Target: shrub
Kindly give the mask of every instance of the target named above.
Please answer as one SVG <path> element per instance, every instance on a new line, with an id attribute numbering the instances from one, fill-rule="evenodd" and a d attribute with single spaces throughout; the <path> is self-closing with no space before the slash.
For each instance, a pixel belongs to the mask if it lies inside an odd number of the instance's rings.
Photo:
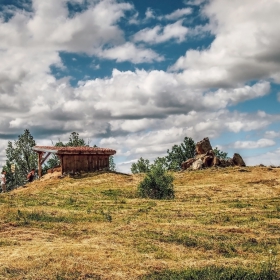
<path id="1" fill-rule="evenodd" d="M 156 165 L 152 165 L 150 170 L 145 177 L 138 187 L 138 191 L 141 197 L 145 198 L 162 199 L 167 199 L 174 198 L 174 190 L 173 181 L 174 179 L 172 175 L 167 173 L 161 164 L 156 164 Z"/>

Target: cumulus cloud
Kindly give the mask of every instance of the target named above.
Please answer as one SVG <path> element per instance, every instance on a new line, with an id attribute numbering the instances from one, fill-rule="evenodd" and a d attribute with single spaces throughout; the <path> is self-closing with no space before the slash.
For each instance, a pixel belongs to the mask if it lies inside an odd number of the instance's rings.
<path id="1" fill-rule="evenodd" d="M 274 146 L 276 144 L 273 140 L 269 139 L 260 139 L 257 141 L 239 141 L 235 142 L 234 147 L 234 148 L 241 149 L 255 149 L 269 147 Z"/>
<path id="2" fill-rule="evenodd" d="M 41 50 L 50 51 L 57 51 L 84 52 L 90 54 L 94 54 L 95 50 L 106 44 L 119 44 L 124 42 L 123 31 L 118 27 L 117 23 L 127 10 L 131 10 L 133 6 L 127 3 L 118 3 L 115 1 L 106 0 L 102 1 L 93 1 L 88 9 L 69 18 L 66 4 L 66 0 L 57 1 L 55 0 L 45 1 L 33 0 L 33 12 L 28 12 L 16 11 L 13 17 L 6 23 L 0 25 L 0 37 L 2 49 L 18 46 L 28 48 L 35 48 L 40 46 Z"/>
<path id="3" fill-rule="evenodd" d="M 260 82 L 251 86 L 244 86 L 240 88 L 228 89 L 220 89 L 214 92 L 210 92 L 205 94 L 205 100 L 204 98 L 205 106 L 207 103 L 210 107 L 214 105 L 215 106 L 226 107 L 230 105 L 234 105 L 247 100 L 264 96 L 270 93 L 270 83 L 268 82 Z"/>
<path id="4" fill-rule="evenodd" d="M 202 85 L 206 87 L 223 87 L 248 81 L 257 79 L 276 78 L 280 70 L 279 52 L 280 36 L 277 23 L 280 10 L 280 6 L 277 0 L 271 1 L 268 6 L 266 0 L 257 1 L 253 6 L 251 2 L 245 2 L 241 0 L 231 1 L 225 6 L 222 0 L 209 1 L 211 2 L 202 8 L 204 14 L 210 21 L 209 28 L 215 38 L 209 49 L 203 50 L 188 50 L 184 56 L 180 57 L 170 70 L 176 71 L 182 69 L 184 79 L 188 80 L 190 85 Z M 204 82 L 202 77 L 205 78 Z"/>
<path id="5" fill-rule="evenodd" d="M 158 25 L 153 28 L 146 28 L 138 32 L 133 36 L 133 40 L 136 42 L 145 42 L 151 44 L 156 44 L 165 42 L 170 40 L 173 39 L 179 43 L 185 40 L 186 36 L 188 32 L 188 28 L 182 25 L 183 21 L 181 20 L 174 23 L 175 24 L 170 24 L 163 27 Z"/>
<path id="6" fill-rule="evenodd" d="M 171 146 L 182 142 L 186 135 L 198 141 L 204 137 L 217 138 L 227 132 L 263 131 L 271 124 L 280 120 L 280 114 L 272 115 L 265 111 L 249 113 L 230 111 L 229 107 L 248 100 L 262 97 L 270 93 L 270 78 L 276 80 L 280 72 L 278 56 L 279 35 L 276 31 L 278 19 L 277 15 L 278 7 L 261 0 L 253 4 L 238 0 L 223 5 L 221 0 L 213 0 L 203 8 L 204 15 L 210 19 L 209 29 L 216 36 L 213 43 L 207 50 L 189 50 L 184 57 L 179 58 L 173 68 L 174 72 L 155 70 L 136 69 L 132 71 L 113 70 L 111 75 L 107 77 L 91 79 L 87 77 L 75 87 L 71 86 L 71 77 L 56 79 L 51 71 L 51 67 L 66 70 L 60 57 L 59 52 L 85 53 L 91 56 L 113 60 L 117 62 L 148 63 L 164 61 L 164 57 L 154 51 L 151 45 L 174 40 L 180 42 L 184 41 L 189 31 L 181 19 L 172 24 L 142 30 L 135 34 L 132 42 L 127 41 L 124 32 L 118 23 L 125 16 L 127 11 L 135 11 L 131 4 L 112 0 L 96 1 L 88 1 L 88 7 L 80 12 L 70 16 L 65 1 L 44 1 L 34 0 L 32 10 L 12 10 L 14 16 L 5 22 L 0 21 L 0 39 L 1 43 L 0 56 L 0 139 L 0 158 L 2 162 L 7 139 L 15 139 L 25 128 L 29 128 L 36 139 L 49 145 L 51 140 L 56 141 L 60 139 L 66 142 L 71 131 L 78 131 L 83 138 L 92 140 L 93 144 L 115 148 L 125 161 L 122 168 L 141 156 L 152 159 L 164 155 Z M 274 145 L 278 132 L 266 131 L 263 139 L 257 140 L 236 142 L 234 147 L 245 148 L 262 148 Z M 173 21 L 188 13 L 177 11 L 169 15 Z M 148 9 L 145 17 L 152 18 L 155 14 Z M 102 67 L 102 62 L 93 64 L 93 68 Z M 81 5 L 84 1 L 72 0 Z M 144 42 L 149 44 L 150 48 L 146 48 Z M 242 5 L 246 5 L 244 9 L 238 9 Z"/>

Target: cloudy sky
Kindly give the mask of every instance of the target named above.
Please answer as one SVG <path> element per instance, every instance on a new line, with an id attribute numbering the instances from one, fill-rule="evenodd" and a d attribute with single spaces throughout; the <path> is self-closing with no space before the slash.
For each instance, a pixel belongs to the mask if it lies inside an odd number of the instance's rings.
<path id="1" fill-rule="evenodd" d="M 71 132 L 75 131 L 92 144 L 117 149 L 115 160 L 119 171 L 129 171 L 131 163 L 142 157 L 152 160 L 158 156 L 163 156 L 172 145 L 181 143 L 186 135 L 197 141 L 209 136 L 213 147 L 217 146 L 231 155 L 235 152 L 241 153 L 248 165 L 263 164 L 280 165 L 280 0 L 208 0 L 47 0 L 0 0 L 0 165 L 4 164 L 7 141 L 15 139 L 28 128 L 38 144 L 49 145 L 58 140 L 67 141 Z"/>

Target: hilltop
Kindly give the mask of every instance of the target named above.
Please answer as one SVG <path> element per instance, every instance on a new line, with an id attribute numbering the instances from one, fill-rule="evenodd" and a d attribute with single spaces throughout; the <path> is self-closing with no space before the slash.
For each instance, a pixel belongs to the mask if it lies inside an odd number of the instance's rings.
<path id="1" fill-rule="evenodd" d="M 162 200 L 140 199 L 137 195 L 137 186 L 144 176 L 143 174 L 129 176 L 112 173 L 101 173 L 85 174 L 77 178 L 58 178 L 54 174 L 6 194 L 0 194 L 0 279 L 141 279 L 161 279 L 160 273 L 181 275 L 188 268 L 199 269 L 211 266 L 226 267 L 239 270 L 245 269 L 259 272 L 265 266 L 269 269 L 278 267 L 279 263 L 274 263 L 274 258 L 279 258 L 280 246 L 280 168 L 256 167 L 230 167 L 222 169 L 214 168 L 203 170 L 174 173 L 175 200 Z"/>

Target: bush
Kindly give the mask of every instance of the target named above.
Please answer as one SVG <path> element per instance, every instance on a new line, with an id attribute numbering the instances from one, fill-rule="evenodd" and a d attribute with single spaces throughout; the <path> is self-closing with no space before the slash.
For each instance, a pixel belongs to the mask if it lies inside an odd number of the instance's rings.
<path id="1" fill-rule="evenodd" d="M 172 175 L 168 174 L 165 170 L 162 165 L 158 164 L 154 165 L 152 165 L 150 170 L 145 177 L 138 187 L 138 191 L 141 197 L 145 198 L 160 199 L 167 199 L 174 198 L 174 190 L 173 181 L 174 179 Z"/>

